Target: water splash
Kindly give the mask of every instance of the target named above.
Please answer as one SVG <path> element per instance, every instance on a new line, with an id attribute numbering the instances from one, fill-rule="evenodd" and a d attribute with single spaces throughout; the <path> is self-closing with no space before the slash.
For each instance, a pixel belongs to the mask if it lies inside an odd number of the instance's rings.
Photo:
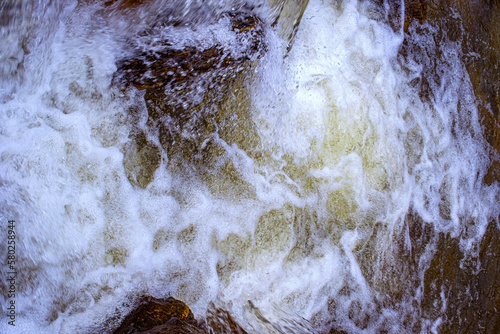
<path id="1" fill-rule="evenodd" d="M 400 248 L 414 250 L 408 241 L 411 213 L 440 231 L 463 236 L 460 250 L 470 252 L 481 237 L 490 218 L 498 216 L 498 187 L 482 185 L 488 158 L 478 121 L 472 88 L 460 59 L 459 45 L 445 36 L 437 48 L 432 37 L 438 33 L 430 24 L 421 26 L 425 33 L 414 33 L 416 48 L 401 56 L 403 24 L 396 30 L 375 14 L 369 2 L 353 1 L 313 1 L 308 5 L 291 52 L 283 59 L 284 42 L 268 23 L 264 33 L 267 52 L 244 87 L 247 95 L 218 104 L 216 113 L 240 118 L 233 122 L 220 122 L 209 136 L 214 142 L 213 156 L 190 160 L 189 146 L 180 146 L 176 158 L 192 163 L 194 172 L 173 165 L 173 155 L 162 149 L 159 138 L 145 126 L 148 112 L 143 90 L 132 87 L 125 93 L 112 85 L 118 62 L 133 53 L 130 46 L 155 50 L 155 42 L 168 37 L 179 50 L 191 43 L 205 48 L 217 43 L 229 49 L 235 38 L 228 21 L 218 15 L 234 7 L 254 10 L 264 19 L 269 11 L 262 3 L 210 2 L 183 8 L 161 0 L 123 10 L 117 4 L 83 1 L 10 5 L 2 3 L 7 17 L 1 31 L 10 41 L 2 51 L 2 101 L 0 117 L 0 175 L 2 220 L 15 219 L 18 223 L 19 269 L 18 322 L 20 331 L 71 332 L 110 331 L 119 324 L 115 314 L 126 314 L 128 298 L 145 293 L 158 296 L 173 295 L 191 305 L 195 313 L 203 315 L 213 300 L 218 300 L 248 331 L 273 333 L 328 329 L 332 326 L 352 332 L 405 331 L 421 320 L 425 329 L 436 327 L 442 319 L 404 319 L 417 312 L 423 289 L 422 271 L 416 272 L 416 288 L 401 281 Z M 135 156 L 126 154 L 137 127 L 143 129 L 146 140 L 155 143 L 159 157 L 144 188 L 132 183 L 126 170 Z M 422 253 L 420 270 L 427 268 L 436 245 L 433 240 L 417 251 Z M 435 64 L 437 77 L 425 76 L 423 64 Z M 187 137 L 199 136 L 196 127 L 181 134 Z M 231 114 L 234 101 L 244 106 Z M 198 14 L 207 5 L 211 8 L 204 17 Z M 297 313 L 306 320 L 291 323 Z M 29 55 L 23 45 L 31 46 Z"/>

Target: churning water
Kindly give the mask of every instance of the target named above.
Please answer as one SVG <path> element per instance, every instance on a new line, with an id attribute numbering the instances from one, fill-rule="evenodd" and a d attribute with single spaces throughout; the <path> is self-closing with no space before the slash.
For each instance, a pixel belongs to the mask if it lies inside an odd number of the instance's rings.
<path id="1" fill-rule="evenodd" d="M 10 219 L 16 221 L 16 328 L 7 324 L 7 266 L 0 267 L 2 311 L 0 333 L 87 333 L 111 331 L 118 323 L 114 316 L 127 313 L 128 300 L 145 293 L 160 297 L 171 295 L 186 302 L 201 319 L 212 301 L 230 312 L 251 333 L 307 333 L 328 330 L 333 324 L 352 333 L 405 332 L 418 320 L 423 331 L 435 330 L 442 319 L 415 319 L 422 294 L 424 273 L 435 249 L 432 242 L 423 247 L 415 283 L 405 284 L 400 275 L 397 254 L 408 246 L 408 215 L 418 216 L 436 229 L 461 237 L 460 249 L 467 254 L 475 251 L 489 221 L 499 215 L 499 188 L 482 183 L 488 164 L 488 150 L 480 126 L 473 91 L 460 55 L 460 44 L 444 37 L 436 47 L 436 28 L 424 23 L 425 34 L 412 33 L 413 43 L 420 46 L 403 57 L 399 53 L 404 37 L 401 23 L 389 25 L 383 8 L 364 0 L 310 0 L 291 50 L 284 58 L 285 43 L 265 19 L 269 10 L 262 3 L 212 1 L 207 3 L 154 1 L 138 9 L 105 6 L 103 1 L 1 1 L 0 94 L 0 216 L 2 226 L 1 257 L 8 253 L 5 226 Z M 221 13 L 243 9 L 255 12 L 266 21 L 263 38 L 266 50 L 240 89 L 245 90 L 233 123 L 225 121 L 204 137 L 197 132 L 205 129 L 185 127 L 182 138 L 211 138 L 220 151 L 209 158 L 192 159 L 188 145 L 180 148 L 181 154 L 162 149 L 149 181 L 140 186 L 130 178 L 130 164 L 148 164 L 128 152 L 138 127 L 155 147 L 162 147 L 157 133 L 145 125 L 148 113 L 143 92 L 131 87 L 125 92 L 112 83 L 118 63 L 132 54 L 131 45 L 148 50 L 167 38 L 174 48 L 220 46 L 238 53 L 239 39 Z M 421 84 L 422 65 L 436 61 L 436 76 Z M 175 168 L 186 155 L 184 166 Z M 190 117 L 205 117 L 203 111 Z"/>

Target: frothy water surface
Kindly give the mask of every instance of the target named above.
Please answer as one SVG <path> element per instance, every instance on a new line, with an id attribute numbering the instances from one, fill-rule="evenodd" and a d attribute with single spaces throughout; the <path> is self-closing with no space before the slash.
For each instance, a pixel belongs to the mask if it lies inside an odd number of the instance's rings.
<path id="1" fill-rule="evenodd" d="M 473 254 L 489 220 L 498 216 L 499 188 L 482 184 L 489 159 L 470 82 L 460 58 L 460 45 L 445 38 L 436 50 L 433 27 L 424 23 L 425 34 L 412 34 L 419 48 L 404 57 L 398 54 L 404 39 L 402 30 L 394 30 L 376 15 L 369 1 L 310 1 L 289 54 L 283 59 L 284 43 L 267 22 L 264 40 L 267 51 L 247 81 L 250 128 L 242 122 L 232 129 L 222 127 L 211 137 L 225 152 L 208 170 L 224 171 L 222 178 L 186 172 L 170 164 L 170 158 L 164 150 L 152 180 L 144 189 L 130 183 L 123 159 L 135 128 L 146 130 L 144 92 L 131 87 L 126 94 L 112 84 L 117 62 L 131 54 L 131 45 L 145 49 L 156 47 L 148 38 L 167 38 L 178 50 L 190 45 L 234 47 L 236 36 L 226 19 L 218 15 L 233 6 L 253 10 L 264 18 L 269 9 L 262 3 L 210 2 L 212 15 L 200 18 L 195 7 L 167 19 L 147 13 L 171 12 L 162 0 L 134 11 L 121 10 L 91 1 L 43 1 L 31 6 L 26 0 L 16 5 L 4 1 L 1 32 L 6 42 L 0 50 L 0 98 L 0 214 L 2 221 L 15 219 L 17 238 L 17 317 L 15 331 L 2 318 L 0 332 L 57 333 L 109 331 L 119 323 L 106 323 L 107 319 L 127 312 L 127 300 L 144 293 L 160 297 L 171 295 L 188 303 L 197 317 L 203 317 L 211 301 L 231 312 L 247 331 L 255 333 L 306 333 L 330 329 L 332 324 L 354 333 L 403 332 L 412 326 L 403 320 L 418 307 L 423 287 L 423 272 L 417 275 L 421 282 L 410 288 L 398 280 L 398 247 L 408 248 L 408 214 L 417 215 L 436 229 L 462 238 L 461 251 Z M 422 65 L 435 59 L 437 76 L 422 83 Z M 432 242 L 422 250 L 420 268 L 426 268 L 435 249 Z M 245 133 L 244 139 L 227 142 L 222 132 Z M 437 327 L 440 321 L 422 319 L 425 332 Z M 140 32 L 153 26 L 154 33 L 146 38 Z M 142 117 L 130 118 L 132 106 Z M 5 241 L 0 244 L 1 254 L 7 254 Z M 152 131 L 147 139 L 159 144 Z M 7 301 L 6 289 L 2 287 L 2 300 Z M 172 25 L 177 19 L 190 25 Z M 391 296 L 407 294 L 397 301 Z"/>

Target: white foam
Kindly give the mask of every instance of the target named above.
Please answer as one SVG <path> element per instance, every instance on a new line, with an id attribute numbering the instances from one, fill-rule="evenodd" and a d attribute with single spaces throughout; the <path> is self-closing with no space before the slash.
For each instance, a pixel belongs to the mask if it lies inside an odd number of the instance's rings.
<path id="1" fill-rule="evenodd" d="M 388 253 L 410 207 L 437 229 L 459 235 L 465 217 L 473 218 L 479 227 L 461 245 L 466 251 L 482 234 L 490 217 L 497 215 L 498 186 L 482 186 L 486 156 L 470 84 L 452 44 L 443 68 L 442 84 L 430 87 L 435 97 L 431 104 L 421 101 L 409 82 L 419 76 L 422 67 L 409 61 L 407 72 L 395 61 L 403 37 L 384 24 L 366 17 L 361 2 L 349 0 L 338 5 L 336 1 L 311 1 L 305 13 L 293 48 L 287 58 L 282 59 L 283 43 L 274 32 L 265 33 L 268 52 L 259 65 L 252 90 L 252 116 L 258 127 L 262 148 L 271 158 L 254 161 L 241 147 L 218 140 L 246 184 L 256 193 L 248 197 L 215 193 L 202 180 L 174 174 L 166 169 L 166 155 L 146 190 L 131 186 L 123 166 L 123 145 L 128 141 L 132 125 L 128 123 L 126 107 L 140 102 L 140 93 L 128 100 L 110 87 L 116 60 L 126 55 L 122 40 L 130 31 L 120 32 L 128 18 L 102 15 L 97 21 L 88 19 L 102 7 L 68 4 L 54 39 L 47 39 L 42 49 L 51 49 L 50 55 L 31 53 L 26 76 L 36 73 L 41 76 L 36 84 L 24 83 L 29 89 L 13 89 L 12 101 L 0 105 L 0 186 L 1 220 L 15 219 L 18 227 L 19 290 L 17 332 L 81 332 L 97 330 L 127 297 L 147 292 L 159 297 L 170 294 L 187 302 L 198 316 L 203 316 L 210 301 L 217 300 L 234 314 L 237 320 L 251 328 L 269 331 L 248 307 L 248 299 L 277 326 L 283 326 L 282 314 L 300 315 L 320 327 L 336 315 L 338 323 L 354 332 L 363 332 L 348 315 L 353 309 L 373 317 L 365 332 L 375 332 L 384 318 L 396 329 L 403 328 L 397 308 L 374 309 L 379 294 L 362 272 L 358 249 L 369 240 L 376 223 L 382 225 L 378 252 Z M 180 45 L 200 40 L 232 45 L 236 34 L 227 32 L 229 23 L 224 21 L 197 35 L 188 28 L 160 32 L 178 40 Z M 459 101 L 468 113 L 469 126 L 453 135 Z M 441 197 L 448 199 L 449 217 L 440 212 Z M 2 318 L 0 331 L 9 331 Z M 327 307 L 334 302 L 338 305 L 333 312 Z M 431 43 L 423 37 L 422 46 Z"/>

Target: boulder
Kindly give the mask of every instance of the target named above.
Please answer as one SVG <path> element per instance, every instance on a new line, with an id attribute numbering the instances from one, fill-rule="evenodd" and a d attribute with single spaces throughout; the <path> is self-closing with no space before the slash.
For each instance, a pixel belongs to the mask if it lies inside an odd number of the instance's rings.
<path id="1" fill-rule="evenodd" d="M 131 108 L 130 118 L 135 119 L 134 123 L 140 123 L 139 119 L 147 118 L 145 126 L 138 126 L 131 135 L 131 143 L 124 147 L 124 166 L 130 181 L 134 185 L 145 188 L 151 180 L 163 153 L 168 157 L 168 168 L 182 170 L 187 174 L 207 175 L 218 174 L 213 168 L 225 153 L 225 149 L 216 139 L 220 139 L 229 145 L 236 144 L 243 149 L 257 146 L 255 128 L 249 114 L 250 105 L 246 84 L 250 79 L 258 59 L 266 51 L 263 39 L 263 23 L 258 17 L 245 13 L 225 13 L 231 22 L 230 28 L 241 43 L 237 49 L 217 44 L 204 48 L 200 46 L 187 46 L 180 49 L 174 48 L 168 40 L 159 41 L 154 50 L 138 51 L 131 57 L 120 60 L 117 64 L 118 69 L 112 83 L 128 95 L 132 86 L 143 93 L 148 116 L 139 108 Z M 226 170 L 230 166 L 218 166 Z"/>
<path id="2" fill-rule="evenodd" d="M 114 334 L 119 334 L 140 333 L 144 334 L 177 333 L 192 333 L 196 334 L 207 333 L 199 325 L 189 307 L 183 302 L 172 297 L 164 299 L 160 299 L 152 297 L 146 297 L 141 300 L 139 304 L 130 314 L 126 316 L 119 328 L 114 331 Z"/>
<path id="3" fill-rule="evenodd" d="M 183 302 L 172 297 L 162 299 L 151 297 L 144 297 L 130 314 L 126 316 L 119 327 L 112 334 L 129 334 L 133 333 L 142 334 L 207 334 L 211 333 L 224 334 L 248 334 L 233 318 L 228 311 L 218 307 L 211 303 L 207 312 L 206 317 L 203 321 L 199 322 L 195 319 L 193 314 L 188 306 Z"/>
<path id="4" fill-rule="evenodd" d="M 153 24 L 151 29 L 140 33 L 141 37 L 155 39 L 154 46 L 148 50 L 136 45 L 128 46 L 132 51 L 125 58 L 118 60 L 113 85 L 119 88 L 128 97 L 133 95 L 132 87 L 143 93 L 146 110 L 139 105 L 130 107 L 130 121 L 136 125 L 130 136 L 130 142 L 123 147 L 125 170 L 132 185 L 145 189 L 153 179 L 156 170 L 163 159 L 172 171 L 180 170 L 185 177 L 201 177 L 212 191 L 251 196 L 255 192 L 236 171 L 226 147 L 235 145 L 246 152 L 252 158 L 259 154 L 260 139 L 251 115 L 251 103 L 248 91 L 258 60 L 266 51 L 264 32 L 271 24 L 277 28 L 281 37 L 288 41 L 288 51 L 291 45 L 308 0 L 270 0 L 271 11 L 265 22 L 258 17 L 250 6 L 238 4 L 234 10 L 219 12 L 217 8 L 211 8 L 210 19 L 204 23 L 212 24 L 224 18 L 231 21 L 227 34 L 236 34 L 236 45 L 213 44 L 176 46 L 166 38 L 160 39 L 154 33 L 159 26 L 185 26 L 196 35 L 196 18 L 190 19 L 190 15 L 197 15 L 199 9 L 189 7 L 189 15 L 177 15 L 176 9 L 168 9 L 176 3 L 156 3 L 150 0 L 108 0 L 103 4 L 113 13 L 123 12 L 134 17 L 145 11 L 157 9 L 162 11 L 162 15 L 154 14 L 160 21 Z"/>

